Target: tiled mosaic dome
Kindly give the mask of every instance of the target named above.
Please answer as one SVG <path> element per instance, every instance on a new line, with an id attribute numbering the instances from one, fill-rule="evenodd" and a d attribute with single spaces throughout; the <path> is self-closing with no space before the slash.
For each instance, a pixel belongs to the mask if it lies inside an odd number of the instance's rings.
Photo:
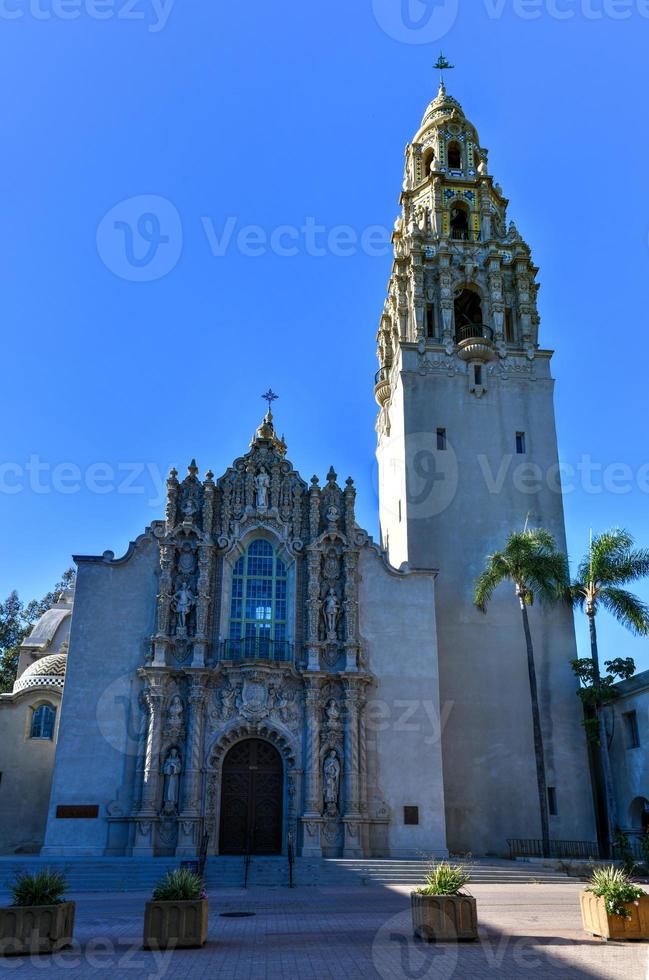
<path id="1" fill-rule="evenodd" d="M 63 690 L 67 661 L 67 653 L 59 653 L 40 658 L 27 668 L 14 684 L 13 694 L 30 688 L 47 687 Z"/>

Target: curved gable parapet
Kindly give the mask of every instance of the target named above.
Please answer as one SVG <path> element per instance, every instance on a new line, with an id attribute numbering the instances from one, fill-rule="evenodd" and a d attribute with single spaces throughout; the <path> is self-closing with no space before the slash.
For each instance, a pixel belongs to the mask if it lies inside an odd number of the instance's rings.
<path id="1" fill-rule="evenodd" d="M 73 561 L 78 565 L 84 563 L 100 563 L 114 566 L 126 563 L 130 560 L 138 548 L 146 541 L 152 541 L 160 537 L 164 534 L 164 522 L 160 521 L 155 521 L 149 526 L 135 540 L 130 542 L 125 553 L 117 558 L 112 550 L 107 550 L 101 555 L 73 555 Z"/>

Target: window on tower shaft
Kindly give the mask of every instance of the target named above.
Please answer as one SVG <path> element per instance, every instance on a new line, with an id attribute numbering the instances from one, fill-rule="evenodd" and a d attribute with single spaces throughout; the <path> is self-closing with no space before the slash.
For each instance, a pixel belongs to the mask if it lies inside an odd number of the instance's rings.
<path id="1" fill-rule="evenodd" d="M 509 307 L 505 309 L 505 338 L 507 343 L 514 343 L 515 341 L 514 318 L 512 309 Z"/>
<path id="2" fill-rule="evenodd" d="M 435 337 L 435 323 L 434 308 L 432 304 L 428 304 L 426 307 L 425 316 L 425 332 L 427 340 Z"/>
<path id="3" fill-rule="evenodd" d="M 526 453 L 526 437 L 524 432 L 516 432 L 516 453 L 520 455 Z"/>

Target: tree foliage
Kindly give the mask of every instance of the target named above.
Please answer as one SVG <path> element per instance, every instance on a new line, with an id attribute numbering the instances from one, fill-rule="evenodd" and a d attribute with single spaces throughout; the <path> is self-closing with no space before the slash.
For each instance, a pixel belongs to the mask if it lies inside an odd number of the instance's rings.
<path id="1" fill-rule="evenodd" d="M 11 692 L 16 675 L 21 645 L 31 631 L 34 624 L 44 612 L 55 604 L 61 592 L 73 582 L 75 574 L 74 569 L 68 568 L 52 590 L 39 600 L 33 599 L 26 604 L 21 601 L 17 592 L 13 590 L 4 602 L 0 602 L 0 693 Z"/>

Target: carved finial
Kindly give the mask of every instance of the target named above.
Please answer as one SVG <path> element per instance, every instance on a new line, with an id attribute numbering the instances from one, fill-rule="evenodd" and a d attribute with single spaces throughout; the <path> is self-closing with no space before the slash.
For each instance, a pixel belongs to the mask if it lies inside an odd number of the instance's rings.
<path id="1" fill-rule="evenodd" d="M 214 478 L 214 473 L 210 470 L 207 471 L 205 478 L 205 482 L 208 483 L 212 483 Z"/>
<path id="2" fill-rule="evenodd" d="M 337 478 L 337 474 L 331 465 L 327 475 L 327 480 L 329 484 L 335 484 Z"/>
<path id="3" fill-rule="evenodd" d="M 319 479 L 317 475 L 313 475 L 311 479 L 311 484 L 313 488 L 318 488 L 319 484 Z"/>
<path id="4" fill-rule="evenodd" d="M 170 471 L 169 476 L 170 481 L 175 481 L 178 475 L 178 470 L 174 467 L 172 467 Z"/>
<path id="5" fill-rule="evenodd" d="M 190 477 L 196 477 L 198 473 L 198 467 L 195 458 L 193 458 L 190 463 L 188 467 L 188 473 Z"/>
<path id="6" fill-rule="evenodd" d="M 347 478 L 346 483 L 347 488 L 350 490 L 354 488 L 354 481 L 352 477 L 351 476 Z"/>

